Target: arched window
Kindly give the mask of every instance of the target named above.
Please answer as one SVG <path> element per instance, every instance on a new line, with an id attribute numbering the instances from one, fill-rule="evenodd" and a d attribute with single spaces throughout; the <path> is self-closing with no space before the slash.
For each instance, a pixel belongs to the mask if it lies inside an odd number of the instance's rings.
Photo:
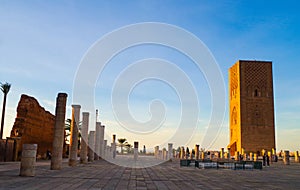
<path id="1" fill-rule="evenodd" d="M 257 86 L 255 87 L 254 88 L 253 96 L 256 97 L 260 97 L 261 95 L 261 89 Z"/>

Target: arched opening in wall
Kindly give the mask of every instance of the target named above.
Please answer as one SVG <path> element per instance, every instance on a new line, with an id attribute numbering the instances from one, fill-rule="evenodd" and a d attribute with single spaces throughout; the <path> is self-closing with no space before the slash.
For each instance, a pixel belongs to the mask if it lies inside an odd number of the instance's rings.
<path id="1" fill-rule="evenodd" d="M 253 96 L 256 97 L 260 97 L 261 95 L 260 89 L 257 87 L 254 88 Z"/>
<path id="2" fill-rule="evenodd" d="M 237 114 L 236 107 L 234 107 L 232 111 L 231 118 L 231 123 L 232 125 L 236 125 L 237 123 Z"/>

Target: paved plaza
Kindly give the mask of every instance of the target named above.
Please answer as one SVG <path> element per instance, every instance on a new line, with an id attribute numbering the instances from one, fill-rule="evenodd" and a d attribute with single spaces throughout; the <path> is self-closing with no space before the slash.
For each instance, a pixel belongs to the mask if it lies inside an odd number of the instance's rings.
<path id="1" fill-rule="evenodd" d="M 36 177 L 19 177 L 20 162 L 0 162 L 0 189 L 44 189 L 98 189 L 169 189 L 173 190 L 180 189 L 274 189 L 300 189 L 300 163 L 295 163 L 291 162 L 291 165 L 284 165 L 281 161 L 273 164 L 269 167 L 264 167 L 263 170 L 241 170 L 219 169 L 200 169 L 192 167 L 179 167 L 179 160 L 175 160 L 171 162 L 167 162 L 156 166 L 145 168 L 132 168 L 115 165 L 102 160 L 95 161 L 87 164 L 79 164 L 74 167 L 69 167 L 65 159 L 63 165 L 63 170 L 50 170 L 50 161 L 38 161 L 36 165 Z M 144 159 L 142 156 L 138 159 Z"/>

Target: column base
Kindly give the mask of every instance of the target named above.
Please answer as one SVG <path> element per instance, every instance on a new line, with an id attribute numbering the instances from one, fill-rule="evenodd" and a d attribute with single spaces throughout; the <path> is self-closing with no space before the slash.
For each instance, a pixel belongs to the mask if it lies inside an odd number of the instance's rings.
<path id="1" fill-rule="evenodd" d="M 70 159 L 68 165 L 71 166 L 76 166 L 77 165 L 77 161 L 72 159 Z"/>

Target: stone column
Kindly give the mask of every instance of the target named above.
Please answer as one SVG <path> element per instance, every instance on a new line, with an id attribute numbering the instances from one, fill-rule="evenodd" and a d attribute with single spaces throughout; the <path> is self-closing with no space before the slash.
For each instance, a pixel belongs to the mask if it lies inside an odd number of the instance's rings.
<path id="1" fill-rule="evenodd" d="M 72 105 L 72 116 L 71 131 L 71 135 L 69 149 L 69 166 L 76 166 L 77 164 L 78 143 L 79 124 L 80 110 L 81 106 L 79 105 Z"/>
<path id="2" fill-rule="evenodd" d="M 104 156 L 105 149 L 104 146 L 104 138 L 105 126 L 104 125 L 100 125 L 100 140 L 99 138 L 100 144 L 100 149 L 99 154 L 100 152 L 100 157 L 103 158 Z"/>
<path id="3" fill-rule="evenodd" d="M 136 140 L 134 143 L 134 160 L 137 161 L 138 157 L 138 143 Z"/>
<path id="4" fill-rule="evenodd" d="M 204 160 L 205 158 L 205 152 L 203 151 L 201 151 L 201 159 Z"/>
<path id="5" fill-rule="evenodd" d="M 22 153 L 21 161 L 20 172 L 20 176 L 35 176 L 35 170 L 36 158 L 37 148 L 37 144 L 23 144 Z"/>
<path id="6" fill-rule="evenodd" d="M 95 131 L 90 131 L 88 141 L 89 148 L 88 149 L 88 160 L 89 162 L 93 162 L 94 161 L 94 157 L 95 143 Z"/>
<path id="7" fill-rule="evenodd" d="M 271 151 L 267 151 L 269 152 L 267 153 L 269 158 L 269 162 L 272 163 L 273 161 L 272 159 L 273 155 L 272 157 L 272 152 Z"/>
<path id="8" fill-rule="evenodd" d="M 63 152 L 65 129 L 65 118 L 66 110 L 67 94 L 65 93 L 59 93 L 56 99 L 56 100 L 55 123 L 52 147 L 51 160 L 51 170 L 60 170 L 62 167 L 62 160 Z"/>
<path id="9" fill-rule="evenodd" d="M 82 118 L 81 135 L 81 143 L 80 158 L 80 162 L 83 163 L 87 163 L 87 148 L 88 136 L 89 114 L 88 112 L 83 112 L 82 114 Z"/>
<path id="10" fill-rule="evenodd" d="M 180 159 L 184 159 L 185 157 L 185 151 L 183 145 L 180 149 Z"/>
<path id="11" fill-rule="evenodd" d="M 213 160 L 213 155 L 211 151 L 210 154 L 210 160 Z"/>
<path id="12" fill-rule="evenodd" d="M 117 135 L 113 134 L 113 138 L 112 147 L 112 156 L 114 160 L 116 156 L 116 136 Z"/>
<path id="13" fill-rule="evenodd" d="M 172 143 L 168 143 L 168 158 L 169 160 L 173 158 L 173 144 Z"/>
<path id="14" fill-rule="evenodd" d="M 111 160 L 113 156 L 112 152 L 112 148 L 113 147 L 109 146 L 109 150 L 110 154 L 109 153 L 109 157 Z"/>
<path id="15" fill-rule="evenodd" d="M 254 153 L 254 157 L 253 160 L 255 161 L 259 160 L 258 159 L 257 153 Z"/>
<path id="16" fill-rule="evenodd" d="M 262 156 L 264 156 L 266 152 L 265 148 L 264 150 L 263 148 L 261 152 L 262 154 Z"/>
<path id="17" fill-rule="evenodd" d="M 272 148 L 272 152 L 273 158 L 272 158 L 274 162 L 276 160 L 274 160 L 276 155 L 276 151 L 275 148 Z"/>
<path id="18" fill-rule="evenodd" d="M 295 158 L 295 162 L 299 163 L 299 152 L 297 151 L 296 150 L 294 154 Z"/>
<path id="19" fill-rule="evenodd" d="M 163 148 L 162 155 L 163 160 L 166 160 L 167 158 L 167 152 L 165 148 Z"/>
<path id="20" fill-rule="evenodd" d="M 197 143 L 195 146 L 195 160 L 199 160 L 199 146 Z"/>
<path id="21" fill-rule="evenodd" d="M 221 153 L 219 152 L 217 152 L 213 155 L 218 159 L 220 159 L 220 157 Z"/>
<path id="22" fill-rule="evenodd" d="M 229 159 L 229 153 L 227 152 L 225 153 L 224 154 L 224 159 Z"/>
<path id="23" fill-rule="evenodd" d="M 158 159 L 159 147 L 160 146 L 155 146 L 154 152 L 155 158 L 157 158 Z"/>
<path id="24" fill-rule="evenodd" d="M 235 151 L 235 156 L 234 157 L 235 161 L 239 161 L 239 157 L 240 159 L 239 155 L 239 151 Z"/>
<path id="25" fill-rule="evenodd" d="M 246 161 L 247 161 L 247 154 L 245 152 L 243 155 L 243 160 Z"/>
<path id="26" fill-rule="evenodd" d="M 107 145 L 107 140 L 104 140 L 103 149 L 103 155 L 104 153 L 103 158 L 106 158 L 107 154 L 107 147 L 106 149 Z"/>
<path id="27" fill-rule="evenodd" d="M 287 150 L 284 151 L 284 156 L 283 160 L 285 165 L 289 165 L 290 164 L 289 155 L 289 151 Z"/>
<path id="28" fill-rule="evenodd" d="M 163 155 L 162 150 L 159 150 L 158 157 L 161 161 L 163 159 Z"/>
<path id="29" fill-rule="evenodd" d="M 96 128 L 95 143 L 95 155 L 94 159 L 97 160 L 99 160 L 101 147 L 100 148 L 101 130 L 101 122 L 96 122 Z"/>
<path id="30" fill-rule="evenodd" d="M 254 153 L 250 152 L 249 157 L 250 161 L 253 161 L 253 154 Z"/>
<path id="31" fill-rule="evenodd" d="M 220 158 L 223 159 L 224 159 L 224 148 L 221 148 L 220 154 Z"/>
<path id="32" fill-rule="evenodd" d="M 227 151 L 229 155 L 228 156 L 229 159 L 231 159 L 231 155 L 230 148 L 227 148 Z"/>
<path id="33" fill-rule="evenodd" d="M 110 154 L 111 156 L 110 150 L 110 146 L 107 145 L 106 148 L 106 158 L 109 159 L 110 159 Z"/>

